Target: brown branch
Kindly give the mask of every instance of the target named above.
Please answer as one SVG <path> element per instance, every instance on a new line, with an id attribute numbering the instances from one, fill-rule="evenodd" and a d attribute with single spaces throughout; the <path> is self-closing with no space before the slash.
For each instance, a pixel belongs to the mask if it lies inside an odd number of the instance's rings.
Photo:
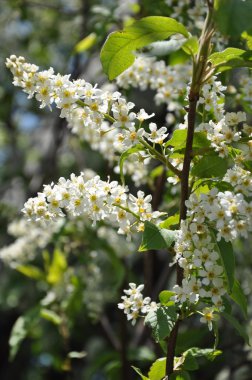
<path id="1" fill-rule="evenodd" d="M 120 342 L 115 334 L 114 330 L 111 325 L 106 315 L 103 315 L 100 320 L 101 326 L 103 327 L 104 331 L 105 332 L 108 339 L 116 351 L 120 351 L 121 350 L 121 346 Z"/>
<path id="2" fill-rule="evenodd" d="M 185 201 L 189 198 L 190 193 L 189 186 L 189 182 L 190 166 L 192 158 L 192 150 L 195 124 L 196 120 L 196 112 L 199 96 L 207 65 L 207 60 L 210 50 L 210 43 L 213 33 L 212 10 L 213 2 L 208 2 L 209 9 L 202 33 L 200 39 L 200 45 L 193 69 L 192 81 L 189 93 L 188 125 L 186 145 L 182 172 L 181 177 L 181 191 L 180 214 L 180 222 L 186 219 L 187 209 Z M 168 340 L 167 348 L 166 371 L 166 377 L 169 378 L 169 375 L 173 373 L 176 344 L 180 321 L 179 318 L 172 331 Z M 183 278 L 183 269 L 176 263 L 177 277 L 177 284 L 181 287 Z"/>

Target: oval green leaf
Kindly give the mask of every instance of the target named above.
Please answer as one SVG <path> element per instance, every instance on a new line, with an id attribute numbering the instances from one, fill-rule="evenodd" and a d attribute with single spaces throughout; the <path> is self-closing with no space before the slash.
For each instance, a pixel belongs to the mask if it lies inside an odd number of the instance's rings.
<path id="1" fill-rule="evenodd" d="M 243 314 L 246 319 L 248 318 L 247 303 L 247 298 L 243 291 L 243 290 L 238 280 L 235 280 L 234 283 L 232 290 L 232 292 L 230 295 L 230 296 L 237 305 L 239 305 Z"/>
<path id="2" fill-rule="evenodd" d="M 145 319 L 145 324 L 151 327 L 153 336 L 156 342 L 158 342 L 168 337 L 173 329 L 178 318 L 178 315 L 174 306 L 168 306 L 170 307 L 162 306 L 155 310 L 151 310 L 146 316 Z"/>
<path id="3" fill-rule="evenodd" d="M 111 81 L 133 64 L 135 57 L 132 52 L 136 50 L 144 47 L 156 41 L 164 40 L 174 34 L 178 33 L 188 37 L 188 33 L 186 29 L 182 24 L 171 18 L 159 16 L 151 16 L 140 19 L 132 24 L 132 25 L 125 27 L 123 31 L 112 32 L 107 39 L 101 51 L 100 57 L 104 72 L 108 75 L 108 76 Z"/>
<path id="4" fill-rule="evenodd" d="M 252 68 L 252 51 L 246 51 L 241 49 L 235 48 L 228 48 L 221 52 L 214 53 L 209 57 L 209 61 L 215 69 L 217 71 L 223 71 L 228 70 L 239 67 L 248 67 Z"/>
<path id="5" fill-rule="evenodd" d="M 175 230 L 171 230 L 163 229 L 148 221 L 145 221 L 145 226 L 142 238 L 142 241 L 138 251 L 141 252 L 149 250 L 155 250 L 169 248 L 171 245 L 175 240 L 177 231 Z"/>
<path id="6" fill-rule="evenodd" d="M 225 174 L 228 168 L 228 163 L 227 159 L 222 158 L 218 156 L 210 155 L 205 155 L 196 163 L 192 169 L 191 174 L 199 178 L 205 178 L 218 177 L 222 178 Z"/>
<path id="7" fill-rule="evenodd" d="M 234 281 L 235 263 L 235 258 L 232 245 L 230 242 L 227 242 L 222 238 L 217 244 L 218 249 L 222 263 L 224 270 L 225 276 L 227 281 L 227 285 L 228 291 L 230 294 L 232 290 L 234 285 Z"/>
<path id="8" fill-rule="evenodd" d="M 161 380 L 165 377 L 166 367 L 166 358 L 164 357 L 156 360 L 152 365 L 149 371 L 148 376 L 150 380 Z"/>

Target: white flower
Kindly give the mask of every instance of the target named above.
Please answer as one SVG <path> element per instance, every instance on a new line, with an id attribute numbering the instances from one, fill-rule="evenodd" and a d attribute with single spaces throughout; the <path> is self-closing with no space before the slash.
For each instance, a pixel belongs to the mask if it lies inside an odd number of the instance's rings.
<path id="1" fill-rule="evenodd" d="M 139 109 L 141 110 L 136 114 L 136 118 L 140 121 L 141 124 L 144 120 L 146 120 L 153 117 L 155 115 L 154 113 L 150 114 L 146 113 L 147 112 L 143 109 Z"/>
<path id="2" fill-rule="evenodd" d="M 202 312 L 202 317 L 200 318 L 200 322 L 205 323 L 209 324 L 208 325 L 209 330 L 211 331 L 213 326 L 213 322 L 219 319 L 217 314 L 214 314 L 215 310 L 214 308 L 208 307 L 206 308 L 204 308 Z"/>
<path id="3" fill-rule="evenodd" d="M 154 123 L 150 123 L 149 126 L 151 133 L 149 133 L 145 132 L 145 137 L 150 141 L 154 143 L 161 144 L 162 144 L 165 139 L 168 135 L 166 132 L 167 132 L 167 128 L 166 127 L 162 127 L 159 129 L 157 129 L 157 125 Z"/>
<path id="4" fill-rule="evenodd" d="M 143 298 L 142 291 L 144 289 L 144 285 L 142 284 L 138 286 L 134 283 L 129 283 L 129 289 L 125 289 L 124 292 L 127 295 L 121 297 L 123 302 L 118 304 L 118 308 L 123 310 L 126 315 L 128 320 L 132 322 L 133 326 L 135 324 L 138 317 L 149 312 L 151 310 L 156 310 L 158 305 L 154 302 L 151 301 L 150 297 Z"/>
<path id="5" fill-rule="evenodd" d="M 242 122 L 246 122 L 246 113 L 240 111 L 236 113 L 234 112 L 226 113 L 225 118 L 226 123 L 231 126 L 236 125 Z"/>

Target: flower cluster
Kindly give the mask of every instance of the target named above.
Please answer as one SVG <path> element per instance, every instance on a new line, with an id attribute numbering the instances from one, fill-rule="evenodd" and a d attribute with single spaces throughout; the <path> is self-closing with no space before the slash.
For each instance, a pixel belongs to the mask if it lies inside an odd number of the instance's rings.
<path id="1" fill-rule="evenodd" d="M 218 153 L 220 157 L 224 157 L 229 155 L 229 147 L 234 143 L 238 142 L 241 138 L 242 132 L 238 130 L 238 125 L 246 121 L 246 114 L 240 111 L 236 113 L 234 112 L 227 113 L 216 123 L 211 120 L 207 123 L 202 123 L 197 127 L 197 131 L 202 131 L 206 132 L 208 140 L 212 141 L 211 142 L 211 146 Z M 248 144 L 249 150 L 251 149 Z"/>
<path id="2" fill-rule="evenodd" d="M 134 64 L 120 75 L 118 76 L 117 81 L 118 86 L 126 89 L 130 87 L 140 88 L 140 90 L 146 90 L 148 87 L 157 91 L 154 99 L 157 105 L 163 104 L 167 104 L 167 109 L 170 113 L 168 117 L 168 121 L 173 122 L 174 120 L 172 113 L 176 113 L 182 109 L 181 103 L 178 101 L 184 98 L 186 86 L 191 73 L 191 66 L 186 64 L 173 66 L 167 66 L 163 60 L 158 61 L 153 57 L 138 56 L 135 61 Z"/>
<path id="3" fill-rule="evenodd" d="M 147 314 L 150 310 L 154 310 L 159 306 L 153 300 L 152 302 L 150 297 L 145 297 L 145 299 L 141 293 L 145 286 L 142 284 L 138 286 L 134 283 L 129 283 L 129 289 L 124 291 L 125 295 L 120 298 L 124 301 L 118 304 L 118 308 L 123 310 L 127 316 L 127 320 L 131 321 L 133 326 L 135 324 L 138 317 L 142 315 Z"/>
<path id="4" fill-rule="evenodd" d="M 158 130 L 154 123 L 150 123 L 150 133 L 146 132 L 141 126 L 144 121 L 154 116 L 154 114 L 149 115 L 142 109 L 137 113 L 132 111 L 135 105 L 131 102 L 127 102 L 118 91 L 111 92 L 99 89 L 82 79 L 71 81 L 69 75 L 63 76 L 59 74 L 54 74 L 53 68 L 40 72 L 38 66 L 26 62 L 23 57 L 16 57 L 14 55 L 7 59 L 6 65 L 11 71 L 14 77 L 14 85 L 22 87 L 24 92 L 28 93 L 28 98 L 35 96 L 37 100 L 41 102 L 40 107 L 50 106 L 54 103 L 61 111 L 60 116 L 66 118 L 71 129 L 75 133 L 82 139 L 90 143 L 91 147 L 99 151 L 112 163 L 118 163 L 118 156 L 125 150 L 141 141 L 141 139 L 148 140 L 151 144 L 156 143 L 160 144 L 167 136 L 165 127 Z M 134 174 L 134 178 L 137 184 L 144 182 L 147 176 L 147 171 L 142 163 L 149 154 L 147 150 L 147 155 L 138 154 L 138 161 L 135 156 L 131 161 L 129 165 L 126 164 L 124 169 L 129 175 Z"/>
<path id="5" fill-rule="evenodd" d="M 185 276 L 181 287 L 177 285 L 173 288 L 176 293 L 175 300 L 182 302 L 188 301 L 193 303 L 199 301 L 200 298 L 210 298 L 211 302 L 217 307 L 221 307 L 222 303 L 222 296 L 226 293 L 225 286 L 224 271 L 220 259 L 217 242 L 223 239 L 228 242 L 233 240 L 240 236 L 247 237 L 249 231 L 252 231 L 252 203 L 247 202 L 243 194 L 239 193 L 236 194 L 230 191 L 220 192 L 217 188 L 213 188 L 206 194 L 202 194 L 199 198 L 195 195 L 191 195 L 189 200 L 186 202 L 189 217 L 186 221 L 182 223 L 175 246 L 176 256 L 178 263 L 184 270 Z M 216 241 L 210 228 L 211 228 L 217 231 Z M 226 174 L 232 176 L 231 171 Z M 250 179 L 250 188 L 252 183 Z"/>
<path id="6" fill-rule="evenodd" d="M 61 220 L 56 223 L 50 223 L 46 226 L 40 223 L 28 223 L 27 220 L 22 219 L 12 222 L 8 227 L 8 233 L 17 239 L 11 244 L 2 248 L 0 251 L 0 259 L 7 264 L 13 267 L 15 267 L 30 260 L 34 258 L 37 248 L 45 248 L 50 241 L 54 233 L 56 233 L 60 229 L 62 225 Z"/>
<path id="7" fill-rule="evenodd" d="M 38 193 L 37 197 L 29 199 L 24 206 L 23 211 L 29 220 L 42 221 L 51 221 L 65 216 L 65 212 L 74 217 L 81 215 L 86 215 L 92 220 L 94 225 L 98 221 L 104 220 L 119 227 L 118 233 L 129 235 L 133 227 L 140 231 L 144 228 L 143 221 L 159 218 L 158 217 L 163 214 L 157 211 L 152 212 L 151 207 L 151 195 L 145 196 L 142 191 L 138 191 L 137 197 L 127 193 L 128 189 L 118 184 L 118 181 L 102 181 L 98 175 L 90 179 L 86 179 L 85 172 L 78 176 L 71 175 L 70 179 L 60 178 L 57 184 L 45 185 L 42 193 Z"/>
<path id="8" fill-rule="evenodd" d="M 248 171 L 237 165 L 234 165 L 233 167 L 227 170 L 227 172 L 224 177 L 223 180 L 229 183 L 233 186 L 235 193 L 240 193 L 244 195 L 246 197 L 251 197 L 252 195 L 252 182 L 251 173 Z M 246 205 L 246 209 L 250 206 Z"/>
<path id="9" fill-rule="evenodd" d="M 216 120 L 220 120 L 223 116 L 224 112 L 224 95 L 223 91 L 226 91 L 227 87 L 222 85 L 221 81 L 218 81 L 216 76 L 212 76 L 202 87 L 200 96 L 199 100 L 199 104 L 203 104 L 204 110 L 208 112 L 212 112 Z"/>
<path id="10" fill-rule="evenodd" d="M 191 223 L 187 220 L 186 222 L 182 223 L 180 231 L 178 233 L 177 240 L 175 244 L 176 258 L 179 264 L 184 270 L 184 278 L 182 282 L 182 286 L 176 285 L 173 288 L 176 294 L 174 298 L 176 302 L 182 303 L 186 302 L 195 303 L 202 299 L 208 298 L 217 307 L 222 307 L 222 301 L 221 297 L 226 293 L 223 277 L 223 267 L 219 264 L 220 258 L 215 245 L 211 237 L 210 231 L 204 224 Z"/>

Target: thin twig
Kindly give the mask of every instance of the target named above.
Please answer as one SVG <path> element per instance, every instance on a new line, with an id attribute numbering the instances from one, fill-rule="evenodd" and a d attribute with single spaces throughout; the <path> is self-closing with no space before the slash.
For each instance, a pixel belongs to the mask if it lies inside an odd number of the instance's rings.
<path id="1" fill-rule="evenodd" d="M 115 350 L 119 351 L 121 350 L 121 346 L 120 342 L 114 332 L 114 330 L 111 325 L 106 315 L 103 315 L 100 320 L 100 322 L 110 342 L 114 348 Z"/>

